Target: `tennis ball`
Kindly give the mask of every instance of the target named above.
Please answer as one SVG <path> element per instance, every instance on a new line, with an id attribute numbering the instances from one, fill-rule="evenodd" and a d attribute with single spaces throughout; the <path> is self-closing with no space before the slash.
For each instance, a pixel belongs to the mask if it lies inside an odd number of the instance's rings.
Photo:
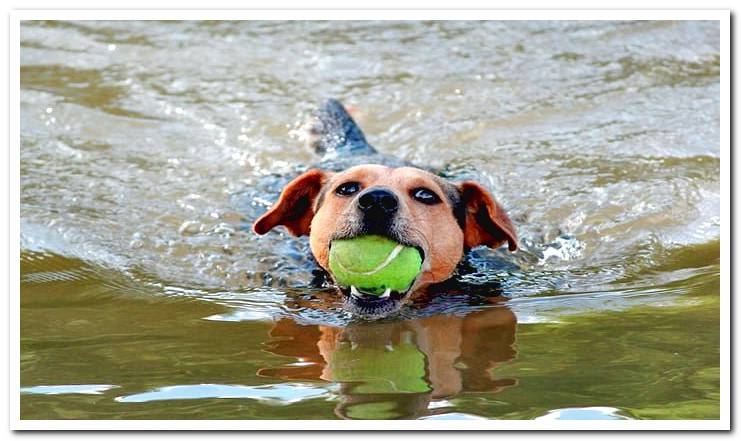
<path id="1" fill-rule="evenodd" d="M 412 247 L 405 246 L 382 236 L 370 235 L 351 239 L 333 240 L 329 252 L 329 268 L 337 283 L 342 286 L 354 286 L 366 293 L 381 296 L 388 289 L 399 292 L 405 292 L 411 285 L 421 269 L 422 259 L 418 250 Z"/>

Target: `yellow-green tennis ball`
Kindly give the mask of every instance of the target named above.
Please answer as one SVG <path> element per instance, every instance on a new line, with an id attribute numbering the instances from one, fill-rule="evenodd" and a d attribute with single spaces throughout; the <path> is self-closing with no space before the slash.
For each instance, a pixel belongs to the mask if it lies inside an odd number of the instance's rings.
<path id="1" fill-rule="evenodd" d="M 334 240 L 331 244 L 329 254 L 329 269 L 338 284 L 345 287 L 354 286 L 364 292 L 381 296 L 389 287 L 392 291 L 403 292 L 409 288 L 421 270 L 422 259 L 418 250 L 413 247 L 405 246 L 382 236 L 370 235 L 350 239 Z"/>

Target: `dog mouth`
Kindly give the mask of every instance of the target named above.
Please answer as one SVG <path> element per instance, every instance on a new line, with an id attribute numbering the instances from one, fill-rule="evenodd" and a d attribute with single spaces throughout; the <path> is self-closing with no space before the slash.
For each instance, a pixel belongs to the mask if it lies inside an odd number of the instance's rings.
<path id="1" fill-rule="evenodd" d="M 343 302 L 345 309 L 354 314 L 367 319 L 377 319 L 384 318 L 400 310 L 405 301 L 411 293 L 421 273 L 421 271 L 405 291 L 399 291 L 388 288 L 380 294 L 377 292 L 367 292 L 361 287 L 351 285 L 349 286 L 336 285 L 343 297 Z M 422 247 L 417 244 L 406 241 L 399 241 L 395 237 L 393 240 L 406 246 L 413 247 L 419 252 L 422 262 L 424 268 L 426 256 Z"/>
<path id="2" fill-rule="evenodd" d="M 337 286 L 344 298 L 344 304 L 346 309 L 355 314 L 363 317 L 372 319 L 385 317 L 399 310 L 402 306 L 404 299 L 410 294 L 411 289 L 401 292 L 387 289 L 380 295 L 365 292 L 361 289 L 354 286 L 345 287 Z"/>

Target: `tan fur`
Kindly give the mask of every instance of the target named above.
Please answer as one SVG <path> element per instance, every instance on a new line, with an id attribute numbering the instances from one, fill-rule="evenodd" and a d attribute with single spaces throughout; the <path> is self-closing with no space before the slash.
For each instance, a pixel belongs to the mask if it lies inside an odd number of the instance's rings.
<path id="1" fill-rule="evenodd" d="M 362 189 L 379 186 L 391 189 L 399 199 L 398 217 L 408 228 L 408 239 L 413 243 L 419 244 L 425 254 L 422 272 L 411 289 L 411 294 L 424 291 L 427 286 L 444 281 L 450 277 L 463 256 L 464 250 L 479 245 L 484 245 L 495 248 L 508 241 L 511 251 L 517 249 L 517 239 L 514 227 L 504 211 L 484 188 L 475 182 L 465 182 L 456 187 L 467 208 L 465 231 L 458 223 L 453 212 L 453 207 L 445 194 L 451 188 L 442 188 L 446 183 L 431 173 L 412 167 L 391 168 L 379 165 L 361 165 L 333 174 L 314 169 L 303 174 L 287 185 L 276 204 L 254 223 L 254 231 L 261 235 L 278 225 L 285 225 L 294 236 L 309 235 L 311 249 L 317 261 L 325 270 L 329 271 L 328 260 L 329 245 L 335 233 L 342 230 L 356 215 L 355 197 L 345 197 L 335 194 L 335 188 L 341 184 L 350 181 L 359 182 Z M 415 200 L 411 196 L 412 190 L 423 187 L 436 193 L 443 202 L 435 205 L 426 205 Z M 324 195 L 320 205 L 317 197 L 323 190 Z"/>

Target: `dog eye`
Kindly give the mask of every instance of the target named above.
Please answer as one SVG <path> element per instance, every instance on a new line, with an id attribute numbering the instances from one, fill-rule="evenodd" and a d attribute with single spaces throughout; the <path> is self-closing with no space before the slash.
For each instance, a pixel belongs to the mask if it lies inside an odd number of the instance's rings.
<path id="1" fill-rule="evenodd" d="M 429 205 L 433 205 L 441 202 L 441 200 L 435 193 L 428 189 L 424 188 L 418 188 L 411 191 L 411 196 L 416 200 L 422 203 Z"/>
<path id="2" fill-rule="evenodd" d="M 360 190 L 360 184 L 357 182 L 347 182 L 342 184 L 336 188 L 335 193 L 342 196 L 349 196 L 356 193 Z"/>

